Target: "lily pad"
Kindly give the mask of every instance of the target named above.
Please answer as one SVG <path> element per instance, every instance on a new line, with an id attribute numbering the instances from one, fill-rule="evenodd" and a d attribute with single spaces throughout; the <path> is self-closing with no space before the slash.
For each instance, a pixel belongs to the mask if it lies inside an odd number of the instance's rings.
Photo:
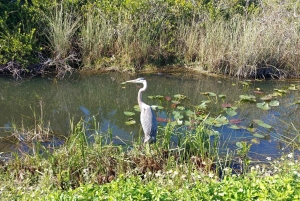
<path id="1" fill-rule="evenodd" d="M 217 95 L 215 93 L 211 92 L 203 92 L 200 94 L 212 97 L 215 97 Z"/>
<path id="2" fill-rule="evenodd" d="M 300 104 L 300 100 L 296 101 L 295 100 L 294 104 Z"/>
<path id="3" fill-rule="evenodd" d="M 272 108 L 268 106 L 270 105 L 269 104 L 265 102 L 261 103 L 257 103 L 257 107 L 262 109 L 265 110 L 269 110 Z"/>
<path id="4" fill-rule="evenodd" d="M 229 116 L 233 116 L 237 115 L 237 111 L 236 113 L 235 109 L 229 108 L 224 108 L 224 110 L 225 110 L 227 115 Z"/>
<path id="5" fill-rule="evenodd" d="M 258 138 L 262 138 L 261 139 L 265 137 L 264 135 L 257 133 L 255 133 L 252 135 Z"/>
<path id="6" fill-rule="evenodd" d="M 184 121 L 184 125 L 189 126 L 193 125 L 192 124 L 191 121 Z"/>
<path id="7" fill-rule="evenodd" d="M 125 125 L 132 125 L 136 123 L 136 121 L 132 119 L 130 119 L 130 120 L 125 122 Z"/>
<path id="8" fill-rule="evenodd" d="M 287 90 L 281 89 L 274 89 L 274 91 L 275 91 L 282 94 L 286 94 L 287 92 Z"/>
<path id="9" fill-rule="evenodd" d="M 265 127 L 263 128 L 268 128 L 268 129 L 272 128 L 272 126 L 263 122 L 262 120 L 256 119 L 257 120 L 252 120 L 260 126 Z"/>
<path id="10" fill-rule="evenodd" d="M 174 96 L 174 97 L 181 100 L 186 99 L 186 96 L 185 95 L 177 94 L 175 95 Z"/>
<path id="11" fill-rule="evenodd" d="M 229 128 L 236 130 L 240 129 L 240 127 L 236 125 L 232 124 L 234 125 L 230 125 Z"/>
<path id="12" fill-rule="evenodd" d="M 197 106 L 198 109 L 204 109 L 202 110 L 207 109 L 207 104 L 204 102 Z"/>
<path id="13" fill-rule="evenodd" d="M 191 111 L 192 110 L 187 110 L 186 113 L 186 115 L 190 117 L 195 115 L 195 112 Z"/>
<path id="14" fill-rule="evenodd" d="M 243 143 L 241 142 L 236 142 L 236 145 L 237 147 L 242 149 L 243 147 Z"/>
<path id="15" fill-rule="evenodd" d="M 183 115 L 178 111 L 173 111 L 174 118 L 178 120 L 179 119 L 183 119 Z"/>
<path id="16" fill-rule="evenodd" d="M 258 138 L 255 138 L 251 139 L 251 142 L 255 144 L 260 144 L 260 140 L 256 139 Z"/>
<path id="17" fill-rule="evenodd" d="M 289 88 L 288 89 L 293 91 L 294 89 L 294 91 L 297 90 L 296 85 L 295 84 L 291 84 Z"/>
<path id="18" fill-rule="evenodd" d="M 135 111 L 140 112 L 140 108 L 139 105 L 135 105 L 134 108 Z"/>
<path id="19" fill-rule="evenodd" d="M 272 97 L 271 95 L 267 95 L 260 98 L 260 99 L 264 101 L 269 101 L 273 98 Z"/>
<path id="20" fill-rule="evenodd" d="M 249 132 L 253 133 L 258 129 L 253 127 L 252 127 L 248 127 L 246 128 Z"/>
<path id="21" fill-rule="evenodd" d="M 182 106 L 178 106 L 177 109 L 182 110 L 184 110 L 186 108 Z"/>
<path id="22" fill-rule="evenodd" d="M 134 116 L 136 114 L 134 112 L 126 111 L 124 111 L 124 114 L 128 116 Z"/>
<path id="23" fill-rule="evenodd" d="M 225 125 L 229 123 L 229 120 L 224 116 L 220 116 L 222 117 L 217 117 L 214 121 L 214 125 L 217 127 L 219 127 L 223 125 Z"/>
<path id="24" fill-rule="evenodd" d="M 180 104 L 180 102 L 176 100 L 172 100 L 171 102 L 175 104 Z"/>
<path id="25" fill-rule="evenodd" d="M 220 98 L 223 99 L 227 98 L 226 97 L 226 95 L 222 94 L 221 94 L 217 96 Z"/>
<path id="26" fill-rule="evenodd" d="M 218 131 L 212 130 L 208 130 L 207 132 L 210 136 L 219 135 L 220 133 Z"/>
<path id="27" fill-rule="evenodd" d="M 156 109 L 161 110 L 165 108 L 163 106 L 155 105 L 151 105 L 151 108 L 154 110 L 158 110 Z"/>
<path id="28" fill-rule="evenodd" d="M 256 102 L 256 97 L 252 95 L 241 95 L 239 96 L 241 100 L 241 101 L 248 102 Z"/>
<path id="29" fill-rule="evenodd" d="M 282 93 L 276 92 L 275 92 L 271 94 L 273 97 L 282 96 Z"/>
<path id="30" fill-rule="evenodd" d="M 155 98 L 158 99 L 163 99 L 165 97 L 161 95 L 156 95 Z"/>
<path id="31" fill-rule="evenodd" d="M 272 101 L 268 104 L 273 107 L 279 106 L 279 101 L 275 100 Z"/>

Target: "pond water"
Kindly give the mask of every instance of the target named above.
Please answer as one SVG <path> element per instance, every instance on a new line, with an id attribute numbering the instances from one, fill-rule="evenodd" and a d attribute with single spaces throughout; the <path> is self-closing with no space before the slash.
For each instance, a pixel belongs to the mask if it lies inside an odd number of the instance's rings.
<path id="1" fill-rule="evenodd" d="M 133 75 L 117 73 L 110 73 L 95 75 L 74 75 L 67 79 L 60 81 L 50 78 L 40 78 L 26 79 L 17 81 L 10 78 L 0 78 L 0 85 L 0 128 L 0 152 L 8 153 L 17 149 L 16 143 L 7 137 L 11 135 L 14 126 L 20 131 L 22 127 L 28 130 L 37 127 L 39 120 L 43 121 L 45 127 L 49 127 L 56 136 L 66 136 L 70 134 L 71 121 L 75 123 L 82 119 L 88 122 L 94 118 L 99 126 L 99 132 L 111 133 L 115 144 L 122 144 L 137 139 L 141 130 L 138 112 L 134 111 L 134 107 L 137 103 L 137 94 L 140 84 L 131 84 L 121 85 L 122 82 L 142 76 L 148 80 L 148 88 L 142 97 L 147 104 L 161 105 L 158 100 L 148 98 L 148 96 L 157 95 L 167 96 L 173 99 L 175 94 L 181 94 L 187 97 L 190 106 L 200 105 L 203 100 L 210 98 L 200 93 L 207 92 L 212 92 L 218 95 L 222 94 L 226 95 L 224 102 L 219 98 L 217 103 L 215 97 L 210 97 L 215 106 L 210 108 L 212 116 L 222 110 L 221 104 L 228 103 L 236 105 L 240 99 L 239 95 L 253 95 L 257 97 L 257 102 L 262 102 L 258 97 L 273 93 L 275 88 L 280 89 L 287 88 L 293 83 L 299 86 L 297 81 L 284 82 L 276 81 L 254 81 L 247 87 L 241 81 L 228 79 L 209 77 L 192 73 L 176 73 L 170 73 L 139 75 Z M 300 116 L 298 104 L 292 104 L 300 99 L 299 90 L 294 90 L 273 98 L 281 104 L 266 111 L 257 107 L 255 103 L 239 103 L 236 116 L 226 116 L 234 124 L 246 127 L 253 124 L 253 120 L 260 120 L 272 126 L 271 130 L 255 125 L 257 129 L 255 133 L 265 135 L 263 139 L 254 137 L 252 133 L 245 129 L 231 129 L 230 124 L 219 127 L 211 127 L 221 133 L 221 148 L 237 149 L 236 142 L 245 140 L 252 144 L 251 154 L 258 158 L 274 157 L 283 151 L 288 152 L 296 147 L 299 141 Z M 129 126 L 125 124 L 129 117 L 125 115 L 123 111 L 131 111 L 137 113 L 133 117 L 138 123 Z M 64 142 L 61 138 L 55 139 L 46 143 L 52 146 L 56 146 Z M 157 116 L 164 119 L 173 118 L 164 111 L 158 111 Z M 255 93 L 259 87 L 264 94 Z M 167 123 L 159 122 L 160 126 Z M 87 123 L 87 128 L 92 125 Z"/>

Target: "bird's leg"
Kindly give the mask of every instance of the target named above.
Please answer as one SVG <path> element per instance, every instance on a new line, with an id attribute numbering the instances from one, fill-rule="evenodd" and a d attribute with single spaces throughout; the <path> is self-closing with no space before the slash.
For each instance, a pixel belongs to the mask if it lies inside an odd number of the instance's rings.
<path id="1" fill-rule="evenodd" d="M 145 143 L 145 151 L 147 156 L 151 155 L 150 143 L 149 145 L 149 143 Z"/>

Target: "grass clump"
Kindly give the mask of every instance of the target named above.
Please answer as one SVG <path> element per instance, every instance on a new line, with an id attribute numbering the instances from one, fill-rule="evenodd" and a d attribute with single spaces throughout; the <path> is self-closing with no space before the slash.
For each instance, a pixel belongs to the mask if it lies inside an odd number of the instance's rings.
<path id="1" fill-rule="evenodd" d="M 232 174 L 233 170 L 230 166 L 217 164 L 223 163 L 217 151 L 218 138 L 210 142 L 210 130 L 201 124 L 196 128 L 194 133 L 186 133 L 187 138 L 179 135 L 175 127 L 169 124 L 161 133 L 161 138 L 169 139 L 169 141 L 157 141 L 162 143 L 151 145 L 148 151 L 143 145 L 133 141 L 131 145 L 113 145 L 110 133 L 97 133 L 98 127 L 94 125 L 93 143 L 89 138 L 86 126 L 86 122 L 82 120 L 73 126 L 71 135 L 66 141 L 64 145 L 51 150 L 40 143 L 35 143 L 35 152 L 14 155 L 14 159 L 2 164 L 0 169 L 1 181 L 0 193 L 3 200 L 105 200 L 118 199 L 150 200 L 154 199 L 163 200 L 178 200 L 182 199 L 189 200 L 202 199 L 207 200 L 218 199 L 275 200 L 279 197 L 285 199 L 299 198 L 300 179 L 299 164 L 294 155 L 290 154 L 275 161 L 271 161 L 269 165 L 261 165 L 252 167 L 242 174 Z M 178 136 L 178 144 L 174 145 L 174 139 L 166 137 L 172 133 L 173 137 Z"/>
<path id="2" fill-rule="evenodd" d="M 113 1 L 82 1 L 64 1 L 59 3 L 51 1 L 32 1 L 32 4 L 21 1 L 15 1 L 1 7 L 0 24 L 2 45 L 0 49 L 0 65 L 13 72 L 8 66 L 15 66 L 24 68 L 31 72 L 44 72 L 54 66 L 58 77 L 62 77 L 76 68 L 80 68 L 84 70 L 99 69 L 107 70 L 112 69 L 138 71 L 148 67 L 187 66 L 214 73 L 240 77 L 273 77 L 277 78 L 294 77 L 299 77 L 299 16 L 299 2 L 251 1 L 189 1 L 179 1 L 175 0 L 161 1 L 136 0 L 122 1 L 115 0 Z M 33 66 L 34 62 L 39 62 L 39 65 Z"/>

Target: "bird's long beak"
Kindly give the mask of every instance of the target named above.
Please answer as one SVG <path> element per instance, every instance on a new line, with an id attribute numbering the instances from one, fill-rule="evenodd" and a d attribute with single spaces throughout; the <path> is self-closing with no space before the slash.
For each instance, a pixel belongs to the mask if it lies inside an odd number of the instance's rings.
<path id="1" fill-rule="evenodd" d="M 135 80 L 130 80 L 128 81 L 125 82 L 128 83 L 126 82 L 130 83 L 135 83 L 137 81 Z"/>

